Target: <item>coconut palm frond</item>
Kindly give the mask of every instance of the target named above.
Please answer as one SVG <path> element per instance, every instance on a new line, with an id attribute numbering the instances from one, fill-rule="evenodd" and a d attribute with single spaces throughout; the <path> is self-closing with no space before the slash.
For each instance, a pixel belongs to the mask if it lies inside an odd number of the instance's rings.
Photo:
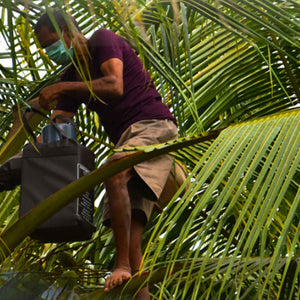
<path id="1" fill-rule="evenodd" d="M 298 128 L 299 124 L 299 112 L 287 113 L 244 123 L 230 127 L 222 132 L 201 158 L 190 175 L 190 188 L 181 199 L 175 197 L 174 201 L 155 223 L 147 250 L 145 261 L 146 267 L 153 271 L 160 265 L 167 265 L 163 287 L 184 295 L 193 287 L 193 299 L 206 299 L 215 289 L 216 285 L 220 285 L 220 292 L 216 294 L 221 297 L 225 293 L 230 294 L 238 291 L 241 298 L 249 289 L 256 298 L 261 298 L 265 295 L 279 295 L 289 270 L 289 266 L 299 255 L 299 200 L 299 161 L 300 157 Z M 174 281 L 168 277 L 177 264 L 182 262 L 186 263 L 180 276 L 175 276 Z M 219 261 L 209 279 L 205 270 L 216 257 Z M 249 274 L 247 264 L 256 257 L 261 257 L 261 261 Z M 299 270 L 293 276 L 293 290 L 297 294 Z M 193 269 L 199 259 L 203 259 L 196 276 L 193 273 Z M 245 260 L 239 266 L 241 274 L 235 273 L 237 259 Z M 233 286 L 229 281 L 233 276 L 235 281 Z M 263 258 L 268 258 L 268 264 L 264 265 Z"/>

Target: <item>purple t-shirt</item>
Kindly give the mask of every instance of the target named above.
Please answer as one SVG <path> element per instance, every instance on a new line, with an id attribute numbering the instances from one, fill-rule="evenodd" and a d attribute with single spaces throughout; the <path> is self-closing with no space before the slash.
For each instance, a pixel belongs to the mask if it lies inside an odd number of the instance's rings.
<path id="1" fill-rule="evenodd" d="M 132 49 L 123 38 L 108 30 L 101 29 L 96 31 L 88 41 L 88 47 L 91 55 L 91 59 L 89 63 L 90 74 L 92 79 L 103 77 L 100 67 L 102 63 L 111 58 L 117 58 L 123 61 L 123 78 L 124 94 L 122 98 L 113 104 L 105 104 L 96 99 L 88 99 L 64 97 L 58 101 L 56 109 L 71 112 L 76 112 L 81 103 L 85 103 L 89 109 L 93 110 L 99 115 L 102 125 L 113 143 L 117 142 L 121 135 L 129 126 L 138 121 L 153 119 L 168 119 L 173 120 L 176 125 L 176 122 L 168 107 L 162 102 L 160 94 L 156 90 L 148 72 L 143 66 L 141 61 Z M 76 76 L 76 72 L 74 66 L 70 66 L 61 77 L 61 81 L 77 81 Z"/>

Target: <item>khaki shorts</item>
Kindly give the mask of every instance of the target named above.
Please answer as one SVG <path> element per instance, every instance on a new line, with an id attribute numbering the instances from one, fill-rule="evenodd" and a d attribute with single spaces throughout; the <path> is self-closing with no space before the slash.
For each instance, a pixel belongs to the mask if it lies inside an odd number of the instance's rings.
<path id="1" fill-rule="evenodd" d="M 160 197 L 172 167 L 174 159 L 168 155 L 162 155 L 134 166 L 133 168 L 137 174 L 128 183 L 128 191 L 131 203 L 132 214 L 138 213 L 143 215 L 143 220 L 144 224 L 147 222 L 151 214 L 155 201 Z M 121 136 L 115 148 L 123 148 L 163 143 L 169 140 L 176 139 L 178 135 L 177 127 L 172 120 L 144 120 L 135 123 L 128 128 Z M 104 208 L 102 220 L 104 225 L 110 226 L 110 214 L 107 196 L 104 200 Z M 109 159 L 109 161 L 128 155 L 128 153 L 124 152 L 113 154 Z"/>

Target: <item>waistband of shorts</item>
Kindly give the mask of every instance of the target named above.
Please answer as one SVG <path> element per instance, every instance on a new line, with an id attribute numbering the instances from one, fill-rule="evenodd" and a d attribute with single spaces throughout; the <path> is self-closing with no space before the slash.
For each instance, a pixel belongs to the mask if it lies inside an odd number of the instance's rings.
<path id="1" fill-rule="evenodd" d="M 152 119 L 142 120 L 135 122 L 129 126 L 129 127 L 135 124 L 152 124 L 168 122 L 169 124 L 169 122 L 173 123 L 177 128 L 177 122 L 172 119 L 168 119 L 169 118 L 165 119 Z"/>

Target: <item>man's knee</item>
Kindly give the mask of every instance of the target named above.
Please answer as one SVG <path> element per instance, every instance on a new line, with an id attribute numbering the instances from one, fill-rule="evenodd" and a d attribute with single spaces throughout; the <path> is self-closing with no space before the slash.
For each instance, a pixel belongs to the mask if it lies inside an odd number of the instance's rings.
<path id="1" fill-rule="evenodd" d="M 121 172 L 120 172 L 109 178 L 105 181 L 105 186 L 108 187 L 120 187 L 126 185 L 127 185 L 127 183 L 132 177 L 134 173 L 133 169 L 127 169 Z"/>

